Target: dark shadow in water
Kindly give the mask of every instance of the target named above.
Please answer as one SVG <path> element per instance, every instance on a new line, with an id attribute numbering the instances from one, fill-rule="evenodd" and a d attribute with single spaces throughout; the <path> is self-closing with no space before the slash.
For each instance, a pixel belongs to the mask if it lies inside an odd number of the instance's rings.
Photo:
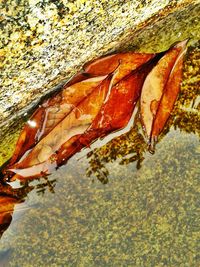
<path id="1" fill-rule="evenodd" d="M 149 149 L 143 133 L 138 113 L 135 117 L 134 125 L 129 131 L 113 139 L 109 142 L 101 147 L 93 150 L 86 155 L 89 160 L 89 166 L 87 169 L 86 173 L 89 177 L 94 176 L 104 184 L 108 183 L 109 172 L 106 165 L 110 162 L 118 161 L 120 165 L 126 165 L 135 162 L 137 170 L 141 167 L 145 152 Z M 189 48 L 184 68 L 183 80 L 180 94 L 175 106 L 172 114 L 159 138 L 158 143 L 168 133 L 171 127 L 177 128 L 187 133 L 194 133 L 200 136 L 200 120 L 199 116 L 200 106 L 200 90 L 199 69 L 200 43 L 199 46 Z M 24 202 L 30 191 L 35 190 L 38 194 L 43 195 L 47 189 L 48 190 L 53 193 L 56 184 L 56 180 L 51 180 L 50 176 L 40 179 L 37 185 L 33 186 L 30 181 L 20 182 L 20 188 L 15 188 L 3 181 L 3 177 L 0 177 L 0 238 L 8 228 L 12 220 L 12 216 L 14 211 L 15 205 Z"/>

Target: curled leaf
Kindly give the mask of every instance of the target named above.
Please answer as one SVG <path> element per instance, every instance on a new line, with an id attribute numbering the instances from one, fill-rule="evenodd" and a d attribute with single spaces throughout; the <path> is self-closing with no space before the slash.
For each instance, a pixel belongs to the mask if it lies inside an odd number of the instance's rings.
<path id="1" fill-rule="evenodd" d="M 182 69 L 183 61 L 183 50 L 185 50 L 186 41 L 184 41 L 173 47 L 161 58 L 157 64 L 147 76 L 144 83 L 142 90 L 140 102 L 141 113 L 141 117 L 144 128 L 149 141 L 151 142 L 152 133 L 154 137 L 158 135 L 162 130 L 169 115 L 172 109 L 178 94 L 180 85 Z"/>
<path id="2" fill-rule="evenodd" d="M 183 66 L 183 62 L 184 56 L 186 52 L 186 42 L 188 41 L 185 41 L 180 43 L 176 46 L 179 50 L 179 53 L 177 57 L 173 67 L 171 71 L 161 99 L 153 125 L 152 129 L 151 138 L 152 142 L 156 141 L 159 135 L 163 129 L 173 109 L 174 105 L 179 93 L 182 77 Z"/>

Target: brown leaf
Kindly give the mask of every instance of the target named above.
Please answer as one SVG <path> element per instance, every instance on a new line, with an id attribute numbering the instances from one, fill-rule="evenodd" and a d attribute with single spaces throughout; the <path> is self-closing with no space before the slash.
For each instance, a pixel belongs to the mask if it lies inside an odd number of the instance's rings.
<path id="1" fill-rule="evenodd" d="M 98 85 L 95 90 L 92 91 L 90 95 L 81 102 L 50 132 L 30 151 L 30 153 L 17 163 L 13 166 L 11 170 L 23 176 L 34 176 L 35 171 L 45 173 L 47 168 L 46 164 L 40 164 L 44 162 L 47 162 L 50 157 L 59 149 L 62 144 L 69 140 L 69 143 L 71 143 L 71 139 L 76 140 L 88 127 L 90 125 L 97 114 L 106 96 L 110 83 L 112 76 L 109 76 Z M 29 170 L 24 169 L 29 167 Z"/>
<path id="2" fill-rule="evenodd" d="M 167 113 L 163 111 L 166 107 L 168 101 L 171 104 L 167 106 L 170 107 L 170 113 L 173 106 L 178 93 L 178 89 L 180 84 L 181 78 L 182 61 L 180 61 L 180 56 L 185 48 L 185 41 L 173 47 L 161 58 L 157 64 L 147 76 L 144 83 L 142 90 L 140 103 L 141 115 L 142 122 L 147 136 L 150 142 L 153 130 L 154 136 L 158 134 L 163 128 L 167 118 L 162 121 L 161 114 Z M 175 73 L 179 75 L 177 77 L 175 81 Z M 171 89 L 173 81 L 175 83 Z M 178 72 L 177 68 L 181 68 Z M 170 100 L 172 95 L 172 101 Z M 163 99 L 161 105 L 161 99 Z M 154 123 L 156 119 L 156 125 Z M 177 61 L 179 63 L 177 66 Z M 165 91 L 167 92 L 165 95 Z"/>
<path id="3" fill-rule="evenodd" d="M 117 69 L 113 82 L 113 86 L 114 85 L 124 77 L 131 73 L 132 71 L 136 69 L 155 56 L 155 54 L 146 54 L 130 52 L 126 52 L 128 53 L 121 53 L 101 58 L 90 62 L 84 65 L 83 70 L 84 68 L 84 73 L 85 73 L 96 76 L 105 75 L 113 72 Z"/>
<path id="4" fill-rule="evenodd" d="M 151 141 L 156 141 L 158 136 L 161 132 L 165 125 L 172 111 L 179 92 L 182 78 L 183 62 L 184 56 L 186 52 L 186 45 L 187 41 L 183 41 L 176 46 L 179 50 L 179 52 L 178 56 L 170 73 L 170 75 L 167 82 L 160 102 L 158 108 L 155 119 L 153 124 L 151 136 Z"/>
<path id="5" fill-rule="evenodd" d="M 104 75 L 106 72 L 115 71 L 111 74 L 88 79 L 64 88 L 59 94 L 45 102 L 36 112 L 33 117 L 29 121 L 29 126 L 26 125 L 19 140 L 12 160 L 9 169 L 11 171 L 25 177 L 36 176 L 51 172 L 51 168 L 56 166 L 67 159 L 85 145 L 88 135 L 91 143 L 95 139 L 112 131 L 124 127 L 128 122 L 130 118 L 148 69 L 151 64 L 147 67 L 139 68 L 154 57 L 154 54 L 142 54 L 127 53 L 107 57 L 107 59 L 101 59 L 94 62 L 84 68 L 91 75 Z M 36 121 L 34 117 L 42 112 L 42 121 Z M 34 121 L 37 129 L 32 132 L 30 126 Z M 34 139 L 29 142 L 29 136 L 33 137 L 35 135 Z M 28 150 L 35 144 L 32 149 Z M 102 65 L 102 60 L 105 65 Z M 15 163 L 16 159 L 19 162 Z M 97 128 L 99 133 L 97 135 Z M 85 130 L 87 134 L 84 135 Z M 110 61 L 112 57 L 113 61 Z"/>
<path id="6" fill-rule="evenodd" d="M 114 86 L 112 88 L 107 100 L 102 106 L 98 114 L 93 121 L 86 131 L 77 140 L 73 140 L 73 143 L 65 142 L 67 143 L 63 144 L 55 156 L 57 165 L 59 166 L 70 157 L 75 153 L 81 149 L 82 147 L 90 145 L 91 142 L 99 137 L 104 136 L 113 131 L 123 128 L 127 125 L 129 121 L 135 106 L 140 93 L 141 88 L 146 75 L 151 67 L 149 64 L 148 66 L 137 71 L 127 76 L 119 82 Z"/>
<path id="7" fill-rule="evenodd" d="M 44 137 L 61 121 L 85 98 L 92 92 L 108 74 L 114 72 L 116 68 L 117 70 L 113 78 L 112 84 L 114 84 L 135 69 L 154 57 L 154 54 L 143 54 L 130 52 L 128 53 L 123 53 L 101 58 L 84 65 L 83 72 L 76 75 L 68 82 L 58 94 L 43 103 L 34 113 L 25 126 L 18 140 L 15 151 L 9 164 L 12 165 L 23 156 L 24 153 L 35 145 Z"/>
<path id="8" fill-rule="evenodd" d="M 16 148 L 10 163 L 11 165 L 15 163 L 23 154 L 51 131 L 63 118 L 69 114 L 71 110 L 75 107 L 95 89 L 101 82 L 106 76 L 99 76 L 101 77 L 92 78 L 75 84 L 62 90 L 59 94 L 52 98 L 46 101 L 36 111 L 30 119 L 29 119 L 22 132 L 17 143 Z"/>
<path id="9" fill-rule="evenodd" d="M 186 41 L 183 41 L 166 52 L 163 56 L 152 54 L 122 53 L 109 56 L 95 60 L 84 65 L 83 71 L 72 78 L 63 88 L 59 93 L 46 101 L 38 108 L 24 128 L 20 136 L 13 156 L 10 164 L 7 169 L 9 172 L 17 174 L 13 177 L 20 179 L 38 177 L 52 172 L 52 170 L 63 164 L 73 155 L 85 146 L 89 146 L 93 141 L 108 134 L 113 131 L 123 128 L 127 125 L 131 117 L 138 98 L 141 96 L 140 104 L 141 118 L 145 131 L 149 141 L 154 140 L 162 130 L 172 110 L 179 91 L 183 61 L 183 55 L 185 52 Z"/>

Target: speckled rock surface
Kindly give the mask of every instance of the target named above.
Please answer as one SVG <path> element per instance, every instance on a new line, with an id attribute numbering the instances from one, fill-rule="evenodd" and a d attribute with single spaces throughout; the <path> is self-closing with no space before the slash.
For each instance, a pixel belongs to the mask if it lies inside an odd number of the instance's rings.
<path id="1" fill-rule="evenodd" d="M 150 18 L 164 8 L 159 17 L 165 16 L 174 10 L 183 8 L 184 5 L 198 3 L 199 1 L 184 0 L 174 1 L 164 0 L 160 1 L 156 0 L 142 1 L 123 1 L 119 0 L 115 1 L 90 1 L 80 0 L 72 1 L 62 0 L 56 1 L 48 0 L 42 1 L 24 0 L 20 1 L 8 0 L 3 0 L 0 7 L 1 12 L 0 19 L 1 26 L 0 31 L 0 58 L 1 76 L 0 105 L 0 125 L 9 124 L 8 119 L 16 116 L 18 111 L 24 112 L 27 106 L 37 100 L 45 93 L 61 83 L 73 74 L 88 60 L 106 53 L 114 51 L 119 47 L 123 38 L 129 39 L 133 36 L 136 29 L 141 28 L 141 24 Z M 155 15 L 154 20 L 158 19 Z"/>

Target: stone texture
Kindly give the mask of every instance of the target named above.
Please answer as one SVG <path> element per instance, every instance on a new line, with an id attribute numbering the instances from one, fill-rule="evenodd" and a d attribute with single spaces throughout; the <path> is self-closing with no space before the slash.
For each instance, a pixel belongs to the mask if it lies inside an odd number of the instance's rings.
<path id="1" fill-rule="evenodd" d="M 15 0 L 5 1 L 1 1 L 0 32 L 0 66 L 1 70 L 0 111 L 0 125 L 11 124 L 7 119 L 12 119 L 30 108 L 30 104 L 38 102 L 39 98 L 47 92 L 52 90 L 58 85 L 65 81 L 79 69 L 83 63 L 91 59 L 107 53 L 115 51 L 125 37 L 128 41 L 136 30 L 142 27 L 142 24 L 154 16 L 154 20 L 158 19 L 158 14 L 160 11 L 160 17 L 165 16 L 171 12 L 186 5 L 199 2 L 184 0 L 174 1 L 164 0 L 160 1 L 156 0 L 142 1 L 123 1 L 119 0 L 115 1 L 89 1 L 81 0 L 71 1 L 63 0 L 55 1 L 49 0 L 41 1 L 25 0 L 19 1 Z"/>

